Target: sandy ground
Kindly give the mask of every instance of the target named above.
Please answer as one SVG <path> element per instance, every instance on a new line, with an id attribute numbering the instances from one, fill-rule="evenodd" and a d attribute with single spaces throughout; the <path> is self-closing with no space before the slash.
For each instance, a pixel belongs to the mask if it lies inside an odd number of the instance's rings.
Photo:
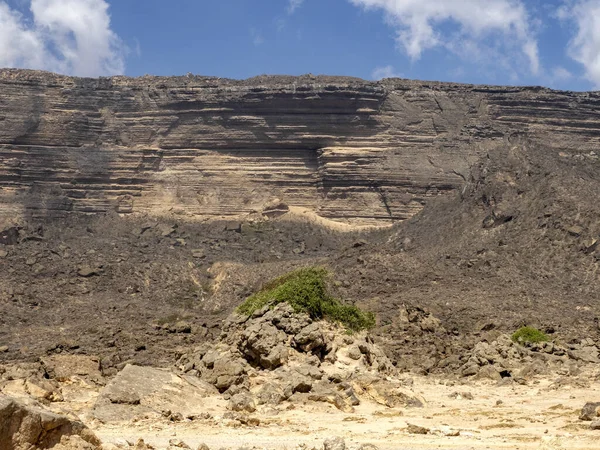
<path id="1" fill-rule="evenodd" d="M 212 415 L 211 419 L 173 423 L 166 420 L 151 419 L 119 424 L 102 424 L 92 420 L 87 423 L 105 443 L 123 444 L 127 441 L 135 443 L 140 437 L 157 448 L 166 448 L 172 439 L 180 440 L 193 448 L 205 442 L 211 449 L 249 447 L 262 447 L 270 449 L 292 449 L 301 444 L 320 449 L 325 439 L 337 436 L 343 437 L 350 448 L 369 443 L 385 449 L 600 449 L 600 432 L 589 430 L 589 423 L 578 420 L 579 411 L 586 402 L 600 399 L 600 383 L 584 376 L 556 386 L 556 378 L 535 379 L 526 385 L 510 384 L 504 386 L 483 382 L 462 384 L 422 377 L 414 378 L 414 390 L 428 401 L 424 408 L 390 409 L 364 400 L 354 413 L 343 413 L 327 405 L 312 403 L 305 405 L 283 405 L 280 412 L 264 411 L 253 415 L 261 420 L 260 426 L 242 426 L 237 422 L 224 419 L 223 400 L 208 399 L 206 411 Z M 430 433 L 425 435 L 408 433 L 408 423 L 430 429 Z"/>

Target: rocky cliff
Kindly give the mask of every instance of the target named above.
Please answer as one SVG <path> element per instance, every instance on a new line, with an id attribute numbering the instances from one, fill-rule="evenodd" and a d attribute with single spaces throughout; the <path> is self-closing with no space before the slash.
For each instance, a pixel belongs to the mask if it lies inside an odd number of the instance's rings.
<path id="1" fill-rule="evenodd" d="M 499 141 L 525 136 L 559 152 L 589 153 L 596 149 L 600 134 L 600 93 L 574 93 L 535 88 L 477 86 L 392 79 L 374 83 L 353 78 L 264 76 L 242 81 L 197 76 L 81 79 L 34 71 L 0 70 L 0 211 L 8 217 L 57 217 L 71 212 L 88 213 L 105 212 L 162 214 L 170 212 L 194 216 L 224 216 L 248 213 L 277 197 L 288 204 L 307 208 L 324 217 L 351 222 L 386 223 L 411 217 L 431 198 L 462 186 L 469 167 Z"/>

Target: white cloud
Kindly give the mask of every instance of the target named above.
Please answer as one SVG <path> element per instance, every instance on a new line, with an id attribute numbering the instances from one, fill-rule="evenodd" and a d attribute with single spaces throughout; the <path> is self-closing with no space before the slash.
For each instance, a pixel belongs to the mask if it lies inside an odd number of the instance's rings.
<path id="1" fill-rule="evenodd" d="M 445 48 L 467 58 L 471 56 L 462 54 L 455 49 L 467 47 L 476 47 L 486 52 L 485 39 L 491 39 L 492 43 L 487 47 L 496 51 L 500 48 L 506 53 L 518 53 L 526 58 L 531 72 L 537 74 L 540 67 L 537 42 L 531 32 L 531 21 L 521 0 L 349 0 L 352 4 L 366 8 L 383 10 L 386 14 L 387 20 L 397 31 L 397 42 L 413 60 L 419 59 L 424 51 L 438 47 Z M 457 25 L 457 31 L 448 31 L 448 24 Z M 464 45 L 471 41 L 476 45 Z"/>
<path id="2" fill-rule="evenodd" d="M 386 78 L 401 78 L 404 76 L 400 73 L 396 72 L 392 65 L 378 67 L 374 69 L 371 75 L 373 80 L 380 80 Z"/>
<path id="3" fill-rule="evenodd" d="M 109 5 L 103 0 L 32 0 L 28 3 L 32 17 L 29 21 L 21 12 L 10 8 L 5 1 L 0 0 L 0 67 L 17 67 L 48 70 L 82 76 L 94 76 L 124 73 L 124 61 L 125 47 L 110 27 Z"/>
<path id="4" fill-rule="evenodd" d="M 288 0 L 288 4 L 287 11 L 289 15 L 292 15 L 297 9 L 301 7 L 304 2 L 304 0 Z"/>
<path id="5" fill-rule="evenodd" d="M 569 46 L 568 53 L 571 58 L 583 65 L 585 72 L 585 77 L 594 84 L 596 88 L 600 88 L 600 0 L 586 0 L 572 3 L 560 9 L 558 13 L 558 17 L 564 20 L 570 20 L 574 21 L 577 27 L 577 31 Z"/>
<path id="6" fill-rule="evenodd" d="M 261 32 L 255 28 L 251 28 L 250 31 L 250 35 L 252 39 L 252 42 L 254 46 L 259 46 L 263 44 L 264 43 L 264 39 Z"/>
<path id="7" fill-rule="evenodd" d="M 552 79 L 555 81 L 565 81 L 570 80 L 573 76 L 573 75 L 570 71 L 565 68 L 561 66 L 558 66 L 553 68 L 551 73 L 552 75 Z"/>

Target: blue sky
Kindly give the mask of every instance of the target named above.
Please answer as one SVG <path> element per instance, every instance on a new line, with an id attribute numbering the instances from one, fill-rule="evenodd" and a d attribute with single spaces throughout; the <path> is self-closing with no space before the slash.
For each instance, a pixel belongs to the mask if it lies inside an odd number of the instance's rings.
<path id="1" fill-rule="evenodd" d="M 542 85 L 561 89 L 588 90 L 600 87 L 600 0 L 197 0 L 0 0 L 0 67 L 20 67 L 42 69 L 84 76 L 120 74 L 135 76 L 147 74 L 176 75 L 189 73 L 236 78 L 245 78 L 262 74 L 320 74 L 347 75 L 370 79 L 394 76 L 419 79 L 496 84 Z"/>

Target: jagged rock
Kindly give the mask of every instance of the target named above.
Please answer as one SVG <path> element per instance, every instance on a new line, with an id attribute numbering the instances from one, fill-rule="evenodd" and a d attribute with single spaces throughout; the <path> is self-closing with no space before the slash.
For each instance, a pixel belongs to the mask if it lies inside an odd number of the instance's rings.
<path id="1" fill-rule="evenodd" d="M 240 393 L 232 396 L 229 402 L 228 406 L 230 410 L 241 412 L 246 412 L 251 413 L 256 411 L 256 406 L 253 398 L 247 393 Z"/>
<path id="2" fill-rule="evenodd" d="M 204 345 L 180 358 L 178 365 L 184 372 L 197 374 L 203 380 L 217 387 L 230 402 L 230 409 L 251 411 L 257 405 L 277 405 L 285 401 L 311 401 L 328 403 L 345 412 L 352 412 L 360 402 L 360 395 L 365 395 L 391 407 L 402 406 L 422 406 L 424 401 L 398 382 L 382 378 L 396 374 L 394 367 L 383 351 L 364 333 L 351 338 L 339 326 L 323 321 L 314 323 L 307 315 L 295 313 L 288 304 L 280 304 L 271 310 L 266 307 L 245 318 L 234 312 L 225 322 L 218 342 L 210 346 Z M 358 358 L 348 358 L 349 347 L 357 354 Z M 322 358 L 324 354 L 335 358 Z"/>
<path id="3" fill-rule="evenodd" d="M 90 430 L 81 423 L 47 411 L 36 405 L 26 405 L 16 400 L 0 394 L 0 449 L 5 450 L 24 450 L 52 448 L 59 450 L 100 450 L 100 442 Z"/>
<path id="4" fill-rule="evenodd" d="M 592 363 L 596 363 L 600 362 L 598 348 L 594 345 L 590 346 L 584 346 L 577 350 L 573 350 L 568 352 L 569 356 L 576 360 L 580 360 L 580 361 Z"/>
<path id="5" fill-rule="evenodd" d="M 50 378 L 63 382 L 68 381 L 72 378 L 78 376 L 83 377 L 87 377 L 93 380 L 97 380 L 101 379 L 100 364 L 97 358 L 81 355 L 55 355 L 41 358 L 42 365 Z"/>
<path id="6" fill-rule="evenodd" d="M 60 387 L 57 383 L 52 380 L 41 379 L 37 378 L 30 378 L 25 381 L 25 389 L 29 395 L 41 401 L 46 400 L 52 402 L 60 402 L 64 400 Z"/>
<path id="7" fill-rule="evenodd" d="M 293 346 L 298 349 L 304 352 L 317 352 L 326 347 L 325 340 L 322 329 L 319 323 L 312 323 L 301 330 L 293 337 Z"/>
<path id="8" fill-rule="evenodd" d="M 284 387 L 284 392 L 291 392 L 291 394 L 298 392 L 302 393 L 306 393 L 311 391 L 313 384 L 313 380 L 306 376 L 300 374 L 296 372 L 287 372 L 279 376 L 281 377 L 281 382 Z"/>
<path id="9" fill-rule="evenodd" d="M 420 426 L 408 423 L 407 422 L 407 427 L 406 429 L 407 433 L 412 434 L 420 434 L 424 435 L 430 433 L 430 429 L 425 427 Z"/>
<path id="10" fill-rule="evenodd" d="M 584 406 L 579 417 L 580 420 L 586 421 L 590 421 L 594 420 L 598 417 L 600 417 L 600 402 L 587 402 Z"/>
<path id="11" fill-rule="evenodd" d="M 315 380 L 321 380 L 323 377 L 323 371 L 317 367 L 308 364 L 304 364 L 294 368 L 294 370 L 303 376 L 311 378 Z"/>
<path id="12" fill-rule="evenodd" d="M 247 371 L 245 362 L 239 359 L 235 359 L 228 357 L 221 357 L 215 361 L 211 372 L 203 371 L 202 378 L 215 386 L 218 390 L 222 392 L 233 385 L 240 384 L 244 382 Z"/>
<path id="13" fill-rule="evenodd" d="M 290 396 L 286 396 L 283 389 L 279 384 L 271 383 L 267 383 L 262 385 L 256 394 L 256 400 L 259 405 L 277 405 L 281 403 L 286 400 Z"/>
<path id="14" fill-rule="evenodd" d="M 407 389 L 403 387 L 372 375 L 360 375 L 353 382 L 358 391 L 362 390 L 375 401 L 380 404 L 393 408 L 400 407 L 423 407 L 426 401 Z"/>
<path id="15" fill-rule="evenodd" d="M 339 437 L 333 437 L 335 438 L 330 438 L 325 440 L 323 444 L 323 450 L 346 450 L 346 446 L 345 441 L 343 438 Z"/>
<path id="16" fill-rule="evenodd" d="M 170 439 L 169 442 L 169 450 L 172 449 L 180 449 L 191 450 L 191 448 L 188 444 L 183 441 L 179 439 Z"/>

